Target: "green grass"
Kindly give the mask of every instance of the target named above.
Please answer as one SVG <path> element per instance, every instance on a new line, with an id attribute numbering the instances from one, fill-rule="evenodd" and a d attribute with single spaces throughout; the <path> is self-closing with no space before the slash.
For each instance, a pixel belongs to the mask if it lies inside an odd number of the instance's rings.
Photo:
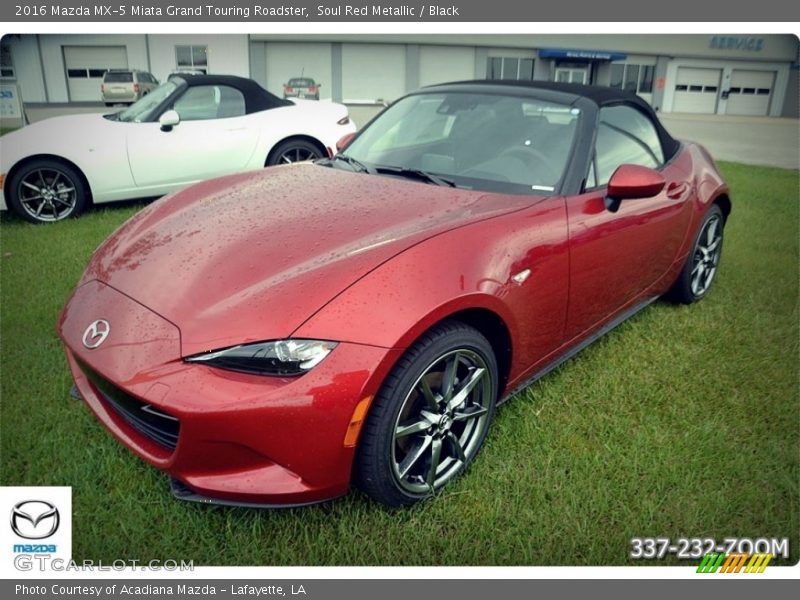
<path id="1" fill-rule="evenodd" d="M 2 405 L 2 483 L 14 485 L 72 485 L 74 497 L 74 557 L 106 560 L 183 558 L 199 564 L 251 565 L 628 565 L 629 538 L 634 536 L 703 537 L 789 537 L 793 563 L 799 558 L 800 400 L 798 393 L 798 171 L 722 164 L 734 201 L 719 278 L 707 299 L 689 308 L 656 303 L 501 408 L 484 449 L 471 470 L 439 497 L 410 510 L 388 511 L 357 493 L 316 507 L 267 511 L 201 506 L 173 501 L 166 477 L 129 453 L 100 426 L 82 403 L 69 399 L 70 378 L 54 327 L 59 311 L 95 247 L 140 206 L 97 209 L 79 220 L 36 228 L 4 215 L 0 229 L 0 350 Z"/>

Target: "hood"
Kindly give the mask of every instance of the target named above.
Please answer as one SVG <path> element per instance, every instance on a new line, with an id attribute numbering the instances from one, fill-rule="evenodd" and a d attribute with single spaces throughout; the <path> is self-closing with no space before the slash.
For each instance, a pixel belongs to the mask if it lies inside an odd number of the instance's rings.
<path id="1" fill-rule="evenodd" d="M 388 259 L 424 239 L 465 224 L 531 205 L 536 198 L 461 190 L 387 177 L 363 175 L 306 163 L 268 169 L 202 182 L 154 203 L 124 225 L 96 251 L 81 283 L 96 279 L 124 293 L 176 325 L 180 331 L 183 356 L 249 342 L 285 338 L 340 292 Z"/>
<path id="2" fill-rule="evenodd" d="M 103 117 L 107 112 L 99 113 L 69 115 L 50 118 L 27 125 L 0 138 L 0 159 L 6 169 L 22 158 L 33 154 L 50 153 L 69 156 L 74 153 L 76 144 L 85 143 L 103 136 L 108 128 L 113 127 L 116 123 Z"/>

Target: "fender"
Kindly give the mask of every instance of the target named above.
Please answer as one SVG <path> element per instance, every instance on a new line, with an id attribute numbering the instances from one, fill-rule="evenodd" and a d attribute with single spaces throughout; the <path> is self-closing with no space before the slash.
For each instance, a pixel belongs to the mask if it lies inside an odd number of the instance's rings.
<path id="1" fill-rule="evenodd" d="M 693 244 L 699 226 L 710 205 L 723 195 L 727 197 L 729 193 L 729 187 L 722 178 L 713 160 L 707 150 L 697 143 L 686 143 L 686 151 L 691 161 L 691 172 L 696 174 L 692 182 L 693 190 L 692 201 L 693 207 L 686 233 L 675 262 L 677 266 L 675 273 L 676 278 Z M 726 220 L 730 211 L 730 201 L 723 209 Z"/>
<path id="2" fill-rule="evenodd" d="M 515 213 L 503 215 L 446 232 L 416 245 L 378 267 L 339 295 L 294 331 L 291 336 L 344 341 L 396 349 L 406 348 L 433 325 L 461 311 L 479 309 L 493 313 L 504 323 L 511 340 L 510 380 L 558 346 L 563 338 L 567 306 L 569 267 L 565 202 L 562 197 L 550 197 Z M 480 235 L 481 254 L 476 256 L 469 243 Z M 520 284 L 511 277 L 529 269 L 529 278 Z M 408 289 L 419 290 L 412 298 L 407 293 Z M 427 281 L 432 283 L 424 287 L 418 284 Z M 367 306 L 365 298 L 373 299 Z"/>

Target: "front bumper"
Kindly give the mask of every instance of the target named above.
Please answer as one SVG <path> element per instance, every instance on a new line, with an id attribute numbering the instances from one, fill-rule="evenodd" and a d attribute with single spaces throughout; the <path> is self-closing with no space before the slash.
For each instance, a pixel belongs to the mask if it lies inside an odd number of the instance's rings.
<path id="1" fill-rule="evenodd" d="M 72 375 L 82 398 L 105 427 L 123 444 L 150 464 L 166 472 L 179 482 L 183 499 L 254 505 L 296 505 L 317 502 L 345 494 L 349 486 L 354 449 L 343 444 L 355 408 L 361 399 L 375 394 L 389 366 L 400 351 L 342 342 L 319 366 L 303 376 L 292 378 L 258 376 L 225 371 L 204 365 L 185 363 L 180 357 L 162 360 L 170 350 L 170 324 L 159 324 L 160 317 L 107 287 L 91 282 L 92 294 L 106 311 L 72 302 L 68 305 L 60 329 Z M 176 418 L 180 425 L 174 449 L 129 418 L 110 399 L 106 384 L 152 411 Z M 119 316 L 112 323 L 117 340 L 108 339 L 109 349 L 86 350 L 75 333 L 101 314 L 116 316 L 124 309 L 132 327 L 128 327 Z M 164 342 L 161 348 L 124 338 L 142 331 L 154 331 Z M 151 365 L 143 365 L 143 351 L 154 357 Z"/>

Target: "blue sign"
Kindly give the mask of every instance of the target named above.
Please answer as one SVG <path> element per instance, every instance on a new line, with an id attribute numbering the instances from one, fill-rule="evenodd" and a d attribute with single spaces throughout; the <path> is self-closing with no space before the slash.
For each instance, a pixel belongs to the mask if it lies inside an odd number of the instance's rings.
<path id="1" fill-rule="evenodd" d="M 738 50 L 755 52 L 759 52 L 763 49 L 764 40 L 763 38 L 744 36 L 713 36 L 710 41 L 709 48 L 721 50 Z"/>
<path id="2" fill-rule="evenodd" d="M 594 60 L 613 61 L 626 59 L 628 55 L 618 52 L 606 51 L 598 50 L 541 48 L 538 52 L 539 58 L 560 58 L 582 60 Z"/>

